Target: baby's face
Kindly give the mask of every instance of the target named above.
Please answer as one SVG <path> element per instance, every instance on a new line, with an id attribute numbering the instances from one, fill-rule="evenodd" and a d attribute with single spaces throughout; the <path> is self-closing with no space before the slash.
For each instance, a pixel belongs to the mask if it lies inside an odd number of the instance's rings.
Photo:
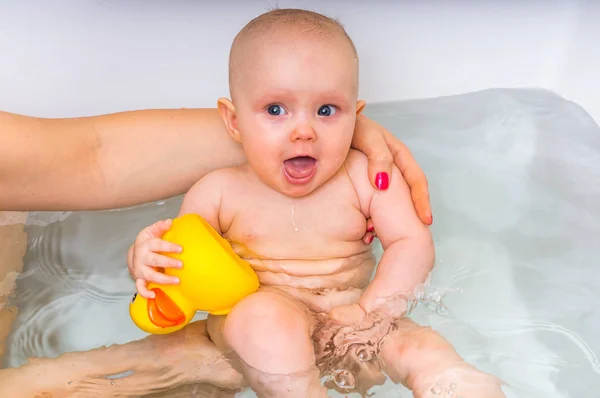
<path id="1" fill-rule="evenodd" d="M 323 39 L 296 37 L 280 37 L 273 35 L 264 40 L 257 40 L 251 45 L 244 49 L 244 61 L 232 86 L 232 92 L 238 130 L 242 144 L 250 165 L 264 182 L 285 195 L 297 197 L 309 194 L 333 176 L 341 167 L 349 151 L 357 113 L 358 70 L 357 61 L 348 44 L 341 39 Z"/>

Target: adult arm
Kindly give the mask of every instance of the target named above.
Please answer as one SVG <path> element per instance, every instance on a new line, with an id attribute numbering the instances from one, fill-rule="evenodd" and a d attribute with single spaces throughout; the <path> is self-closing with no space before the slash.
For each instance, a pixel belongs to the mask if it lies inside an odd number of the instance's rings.
<path id="1" fill-rule="evenodd" d="M 0 210 L 90 210 L 123 207 L 166 198 L 186 192 L 193 183 L 212 170 L 243 163 L 246 159 L 240 146 L 231 139 L 216 109 L 171 109 L 131 111 L 98 116 L 75 118 L 45 119 L 0 112 Z M 390 176 L 393 162 L 398 166 L 411 189 L 411 194 L 420 218 L 426 225 L 432 222 L 426 177 L 404 144 L 394 137 L 384 128 L 361 114 L 357 120 L 353 147 L 365 153 L 369 160 L 369 178 L 373 186 L 380 186 L 382 172 Z"/>
<path id="2" fill-rule="evenodd" d="M 216 109 L 144 110 L 81 118 L 43 119 L 0 112 L 0 208 L 8 210 L 86 210 L 123 207 L 166 198 L 186 192 L 196 181 L 211 170 L 244 162 L 245 158 L 241 148 L 229 136 Z"/>

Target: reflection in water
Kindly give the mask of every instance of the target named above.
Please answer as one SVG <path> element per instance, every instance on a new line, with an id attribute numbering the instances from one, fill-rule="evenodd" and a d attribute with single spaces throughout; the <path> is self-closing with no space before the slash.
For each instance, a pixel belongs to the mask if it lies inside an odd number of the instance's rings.
<path id="1" fill-rule="evenodd" d="M 403 138 L 428 174 L 435 217 L 434 234 L 438 259 L 429 290 L 424 290 L 411 316 L 418 323 L 432 326 L 446 337 L 468 361 L 484 371 L 496 375 L 511 386 L 508 397 L 586 396 L 600 388 L 600 371 L 598 367 L 600 316 L 597 304 L 600 287 L 596 266 L 600 252 L 600 129 L 580 108 L 552 94 L 535 90 L 493 90 L 459 96 L 370 106 L 369 114 Z M 16 367 L 32 356 L 54 357 L 62 353 L 135 340 L 145 336 L 129 319 L 127 303 L 135 287 L 124 264 L 126 251 L 140 229 L 158 219 L 176 216 L 180 198 L 119 211 L 59 213 L 38 213 L 28 221 L 29 248 L 13 302 L 21 311 L 9 340 L 5 366 Z M 361 385 L 351 366 L 367 363 L 376 368 L 377 358 L 371 346 L 353 346 L 351 365 L 331 368 L 337 385 Z M 404 388 L 387 383 L 372 390 L 381 397 L 409 396 Z M 252 396 L 248 390 L 239 396 Z"/>
<path id="2" fill-rule="evenodd" d="M 60 217 L 53 217 L 54 213 L 31 213 L 26 228 L 29 239 L 24 271 L 18 283 L 12 303 L 19 307 L 20 314 L 10 339 L 9 351 L 5 361 L 6 366 L 18 366 L 26 363 L 26 358 L 35 356 L 54 357 L 64 352 L 86 350 L 140 338 L 146 335 L 134 326 L 129 319 L 128 302 L 135 287 L 128 273 L 126 263 L 126 252 L 139 230 L 156 218 L 176 216 L 182 198 L 175 198 L 161 204 L 150 204 L 129 209 L 111 211 L 60 213 Z"/>

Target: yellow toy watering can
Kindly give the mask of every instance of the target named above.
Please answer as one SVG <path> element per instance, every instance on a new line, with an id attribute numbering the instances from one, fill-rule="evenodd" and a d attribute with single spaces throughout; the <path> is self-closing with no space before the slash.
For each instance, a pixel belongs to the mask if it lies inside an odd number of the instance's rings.
<path id="1" fill-rule="evenodd" d="M 147 287 L 155 292 L 155 299 L 146 299 L 136 294 L 132 298 L 129 308 L 131 319 L 141 329 L 152 334 L 167 334 L 181 329 L 191 321 L 197 311 L 206 311 L 217 316 L 227 314 L 237 302 L 257 290 L 259 286 L 258 278 L 252 268 L 233 251 L 229 243 L 223 238 L 202 218 L 195 214 L 186 214 L 173 220 L 171 228 L 162 238 L 182 247 L 182 253 L 161 253 L 183 261 L 183 268 L 165 268 L 165 274 L 179 277 L 180 283 L 176 285 L 161 285 L 150 282 Z"/>

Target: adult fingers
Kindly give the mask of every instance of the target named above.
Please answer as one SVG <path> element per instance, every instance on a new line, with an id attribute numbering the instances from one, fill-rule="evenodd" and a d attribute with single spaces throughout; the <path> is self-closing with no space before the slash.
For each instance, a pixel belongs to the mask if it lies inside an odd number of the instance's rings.
<path id="1" fill-rule="evenodd" d="M 432 225 L 433 219 L 431 210 L 427 178 L 406 145 L 395 137 L 390 133 L 386 131 L 383 136 L 388 145 L 393 156 L 394 162 L 400 171 L 408 185 L 411 192 L 411 197 L 417 213 L 422 222 L 427 225 Z"/>

